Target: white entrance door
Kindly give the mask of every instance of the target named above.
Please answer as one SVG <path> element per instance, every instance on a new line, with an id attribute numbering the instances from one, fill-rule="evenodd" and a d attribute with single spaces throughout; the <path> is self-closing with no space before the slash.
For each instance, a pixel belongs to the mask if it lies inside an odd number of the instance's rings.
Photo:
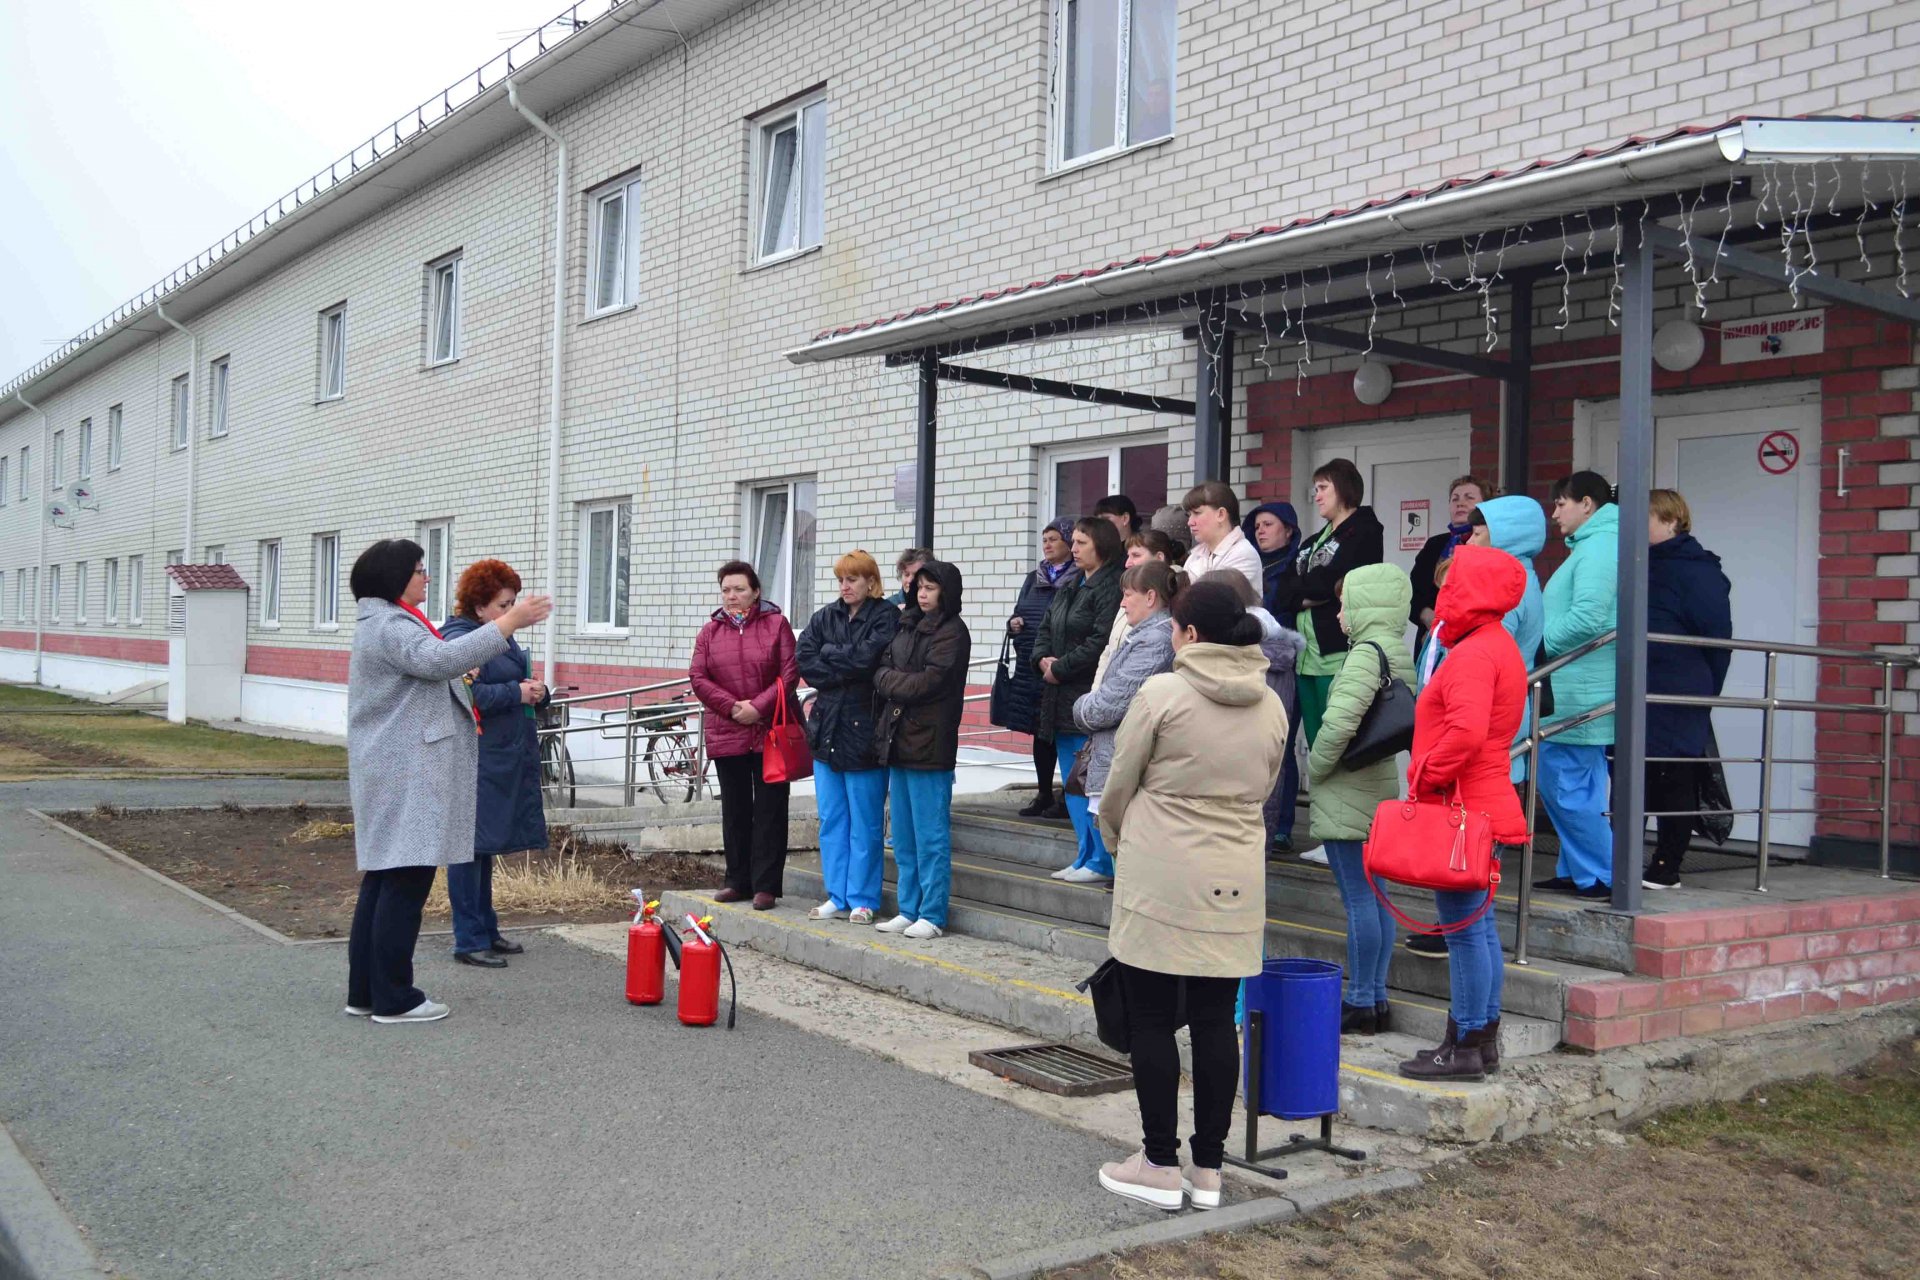
<path id="1" fill-rule="evenodd" d="M 1727 404 L 1732 393 L 1656 399 L 1655 486 L 1679 490 L 1691 509 L 1694 537 L 1718 556 L 1733 587 L 1731 603 L 1735 638 L 1813 645 L 1817 641 L 1820 412 L 1817 389 L 1772 389 L 1771 403 Z M 1722 756 L 1754 759 L 1760 755 L 1761 728 L 1759 712 L 1722 709 L 1713 714 Z M 1603 475 L 1618 476 L 1618 405 L 1611 401 L 1592 410 L 1591 454 Z M 1775 766 L 1772 802 L 1776 808 L 1812 808 L 1814 779 L 1811 765 Z M 1791 713 L 1778 717 L 1775 756 L 1798 760 L 1812 759 L 1815 727 L 1811 715 Z M 1780 658 L 1777 669 L 1777 693 L 1785 699 L 1814 699 L 1818 665 L 1810 658 Z M 1758 653 L 1735 653 L 1724 690 L 1730 696 L 1763 697 L 1765 657 Z M 1760 782 L 1757 764 L 1726 766 L 1734 808 L 1756 807 Z M 1785 845 L 1807 845 L 1813 832 L 1811 814 L 1782 814 L 1772 820 L 1771 839 Z M 1794 468 L 1779 474 L 1783 451 L 1769 451 L 1763 467 L 1761 447 L 1776 432 L 1789 432 L 1798 444 Z M 1736 820 L 1734 839 L 1757 838 L 1757 817 Z"/>

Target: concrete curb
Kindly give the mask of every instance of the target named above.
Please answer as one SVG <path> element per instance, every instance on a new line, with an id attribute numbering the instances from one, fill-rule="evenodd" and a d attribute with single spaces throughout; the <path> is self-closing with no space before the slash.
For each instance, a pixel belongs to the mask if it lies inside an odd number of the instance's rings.
<path id="1" fill-rule="evenodd" d="M 1190 1211 L 1140 1226 L 1011 1255 L 947 1273 L 941 1280 L 1027 1280 L 1048 1271 L 1086 1263 L 1110 1254 L 1141 1247 L 1170 1244 L 1293 1219 L 1346 1200 L 1413 1188 L 1423 1184 L 1419 1172 L 1402 1168 L 1350 1181 L 1311 1188 L 1294 1195 L 1265 1197 L 1242 1202 L 1214 1211 Z"/>
<path id="2" fill-rule="evenodd" d="M 107 1276 L 81 1234 L 4 1126 L 0 1126 L 0 1276 L 20 1276 L 24 1280 L 104 1280 Z"/>

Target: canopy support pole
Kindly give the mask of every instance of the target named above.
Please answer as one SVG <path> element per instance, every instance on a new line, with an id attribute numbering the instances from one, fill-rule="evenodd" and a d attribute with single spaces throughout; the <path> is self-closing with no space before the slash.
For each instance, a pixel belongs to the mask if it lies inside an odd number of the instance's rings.
<path id="1" fill-rule="evenodd" d="M 1613 875 L 1612 906 L 1619 911 L 1636 912 L 1641 908 L 1645 831 L 1644 780 L 1646 710 L 1647 576 L 1649 558 L 1648 495 L 1653 482 L 1654 417 L 1652 392 L 1654 251 L 1638 224 L 1630 221 L 1621 224 L 1622 282 L 1618 503 L 1617 634 L 1615 657 L 1615 764 L 1612 792 Z"/>

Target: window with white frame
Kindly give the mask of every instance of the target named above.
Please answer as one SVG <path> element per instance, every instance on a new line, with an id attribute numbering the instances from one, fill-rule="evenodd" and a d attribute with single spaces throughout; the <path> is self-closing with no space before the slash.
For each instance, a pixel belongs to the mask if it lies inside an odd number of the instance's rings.
<path id="1" fill-rule="evenodd" d="M 762 582 L 763 598 L 780 604 L 792 627 L 803 628 L 812 615 L 815 567 L 815 481 L 810 477 L 751 484 L 744 489 L 742 556 L 753 565 Z"/>
<path id="2" fill-rule="evenodd" d="M 1052 133 L 1050 148 L 1054 167 L 1076 164 L 1172 134 L 1177 38 L 1177 0 L 1054 0 L 1053 76 L 1051 98 Z"/>
<path id="3" fill-rule="evenodd" d="M 27 501 L 29 494 L 29 483 L 28 476 L 30 457 L 30 446 L 23 445 L 20 450 L 19 461 L 19 472 L 17 486 L 17 496 L 20 501 Z"/>
<path id="4" fill-rule="evenodd" d="M 89 565 L 87 561 L 78 561 L 75 567 L 75 579 L 76 600 L 75 617 L 77 622 L 84 625 L 89 621 L 89 586 L 90 582 Z"/>
<path id="5" fill-rule="evenodd" d="M 127 559 L 127 591 L 128 617 L 130 625 L 138 625 L 144 622 L 143 610 L 144 594 L 144 555 L 132 555 Z"/>
<path id="6" fill-rule="evenodd" d="M 62 567 L 57 564 L 48 566 L 47 583 L 46 616 L 49 621 L 58 623 L 61 619 Z"/>
<path id="7" fill-rule="evenodd" d="M 209 544 L 205 549 L 205 555 L 201 563 L 213 565 L 226 565 L 226 551 L 223 544 Z"/>
<path id="8" fill-rule="evenodd" d="M 191 417 L 191 388 L 189 375 L 183 373 L 172 380 L 171 393 L 170 445 L 173 450 L 187 449 Z"/>
<path id="9" fill-rule="evenodd" d="M 57 491 L 65 485 L 65 459 L 64 430 L 57 430 L 52 433 L 50 443 L 52 462 L 49 475 L 50 489 Z"/>
<path id="10" fill-rule="evenodd" d="M 11 459 L 10 455 L 0 455 L 0 507 L 7 506 L 9 499 L 9 474 Z"/>
<path id="11" fill-rule="evenodd" d="M 184 563 L 184 551 L 177 549 L 167 551 L 165 562 L 167 566 L 176 566 Z"/>
<path id="12" fill-rule="evenodd" d="M 78 443 L 77 476 L 80 481 L 90 480 L 92 474 L 93 426 L 91 418 L 81 419 L 78 430 Z"/>
<path id="13" fill-rule="evenodd" d="M 260 621 L 263 626 L 278 627 L 280 623 L 281 577 L 281 542 L 277 539 L 261 541 L 260 546 L 259 586 L 260 590 Z"/>
<path id="14" fill-rule="evenodd" d="M 440 620 L 450 617 L 451 587 L 451 520 L 422 522 L 418 527 L 418 541 L 423 549 L 424 565 L 428 575 L 427 594 L 421 606 L 430 619 Z"/>
<path id="15" fill-rule="evenodd" d="M 17 575 L 16 620 L 21 621 L 33 620 L 37 615 L 38 601 L 38 567 L 23 567 Z"/>
<path id="16" fill-rule="evenodd" d="M 116 558 L 109 558 L 104 561 L 104 620 L 109 625 L 117 625 L 119 620 L 120 598 L 120 561 Z"/>
<path id="17" fill-rule="evenodd" d="M 631 504 L 625 499 L 582 507 L 580 532 L 581 558 L 580 587 L 582 632 L 591 633 L 624 633 L 628 626 Z"/>
<path id="18" fill-rule="evenodd" d="M 230 357 L 223 356 L 209 364 L 209 394 L 210 407 L 209 436 L 215 439 L 228 435 L 230 370 Z"/>
<path id="19" fill-rule="evenodd" d="M 337 399 L 344 396 L 347 335 L 347 304 L 343 302 L 320 313 L 320 357 L 318 399 L 323 400 Z"/>
<path id="20" fill-rule="evenodd" d="M 108 419 L 107 465 L 110 472 L 119 468 L 123 460 L 123 408 L 120 404 L 109 407 Z"/>
<path id="21" fill-rule="evenodd" d="M 337 627 L 339 620 L 338 597 L 339 593 L 340 539 L 338 533 L 327 533 L 314 536 L 314 626 L 328 628 Z"/>
<path id="22" fill-rule="evenodd" d="M 590 228 L 588 299 L 588 314 L 592 317 L 633 306 L 637 300 L 639 277 L 638 235 L 642 185 L 637 173 L 589 192 Z"/>
<path id="23" fill-rule="evenodd" d="M 1118 492 L 1132 499 L 1138 512 L 1146 518 L 1168 501 L 1168 443 L 1164 435 L 1126 437 L 1059 447 L 1046 451 L 1042 467 L 1043 502 L 1038 506 L 1043 523 L 1061 516 L 1077 518 L 1090 515 L 1099 499 Z"/>
<path id="24" fill-rule="evenodd" d="M 771 262 L 820 245 L 823 240 L 824 180 L 827 102 L 817 93 L 757 118 L 753 123 L 753 258 L 756 263 Z"/>
<path id="25" fill-rule="evenodd" d="M 461 254 L 455 253 L 428 266 L 429 313 L 428 318 L 428 362 L 433 365 L 457 361 L 461 354 L 460 310 L 461 304 Z"/>

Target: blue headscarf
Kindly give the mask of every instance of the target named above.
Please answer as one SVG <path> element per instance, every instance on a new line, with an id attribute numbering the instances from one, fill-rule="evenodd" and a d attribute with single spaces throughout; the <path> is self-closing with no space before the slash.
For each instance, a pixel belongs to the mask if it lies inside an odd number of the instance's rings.
<path id="1" fill-rule="evenodd" d="M 1043 555 L 1039 563 L 1039 570 L 1044 579 L 1051 585 L 1058 585 L 1064 576 L 1075 571 L 1076 567 L 1071 555 L 1060 565 L 1055 565 L 1048 561 Z M 1044 527 L 1058 532 L 1062 539 L 1071 546 L 1075 518 L 1062 515 Z"/>
<path id="2" fill-rule="evenodd" d="M 1248 542 L 1254 546 L 1260 557 L 1263 567 L 1263 606 L 1272 612 L 1277 599 L 1281 582 L 1286 574 L 1293 572 L 1295 559 L 1302 537 L 1295 508 L 1287 502 L 1266 502 L 1257 507 L 1242 521 L 1242 531 Z M 1289 531 L 1289 540 L 1283 549 L 1272 552 L 1261 549 L 1255 533 L 1255 519 L 1263 512 L 1275 515 Z"/>

